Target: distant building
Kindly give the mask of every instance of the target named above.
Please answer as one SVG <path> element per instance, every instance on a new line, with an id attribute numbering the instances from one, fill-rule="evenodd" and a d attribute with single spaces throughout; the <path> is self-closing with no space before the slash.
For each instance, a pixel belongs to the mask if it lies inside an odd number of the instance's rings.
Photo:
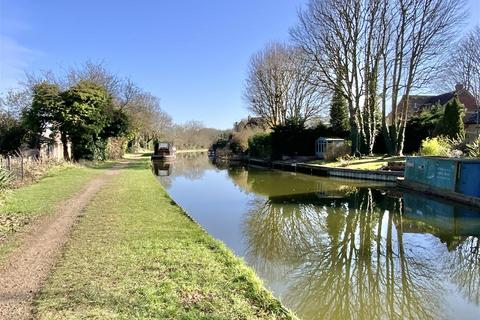
<path id="1" fill-rule="evenodd" d="M 38 153 L 40 158 L 47 158 L 59 160 L 64 160 L 64 150 L 63 143 L 61 140 L 61 136 L 58 132 L 53 135 L 51 130 L 48 129 L 43 132 L 41 136 L 40 149 Z M 67 151 L 71 159 L 71 144 L 69 141 L 67 144 Z"/>
<path id="2" fill-rule="evenodd" d="M 250 117 L 250 116 L 246 119 L 242 119 L 241 121 L 237 122 L 234 123 L 234 128 L 233 126 L 234 131 L 239 132 L 246 129 L 259 129 L 266 130 L 268 127 L 264 119 L 260 117 Z"/>
<path id="3" fill-rule="evenodd" d="M 475 140 L 476 138 L 480 136 L 480 113 L 478 110 L 477 112 L 471 113 L 466 116 L 465 119 L 464 123 L 465 127 L 465 137 L 467 142 L 471 142 Z"/>

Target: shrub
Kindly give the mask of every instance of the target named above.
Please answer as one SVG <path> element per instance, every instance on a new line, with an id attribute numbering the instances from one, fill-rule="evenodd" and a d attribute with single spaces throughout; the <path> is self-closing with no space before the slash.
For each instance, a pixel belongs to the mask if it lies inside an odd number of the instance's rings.
<path id="1" fill-rule="evenodd" d="M 432 156 L 457 157 L 459 157 L 463 155 L 462 149 L 464 148 L 464 144 L 462 140 L 458 139 L 453 139 L 442 136 L 437 137 L 424 139 L 421 144 L 421 155 Z"/>
<path id="2" fill-rule="evenodd" d="M 280 159 L 283 155 L 292 156 L 300 155 L 305 156 L 315 156 L 315 141 L 320 137 L 338 137 L 331 129 L 321 123 L 316 128 L 306 128 L 294 123 L 288 123 L 284 125 L 275 127 L 271 135 L 272 151 L 272 157 L 275 159 Z"/>
<path id="3" fill-rule="evenodd" d="M 107 139 L 106 154 L 106 158 L 112 160 L 114 160 L 121 159 L 124 155 L 126 148 L 126 138 L 122 137 L 111 137 Z"/>
<path id="4" fill-rule="evenodd" d="M 249 153 L 252 156 L 266 158 L 270 158 L 272 153 L 272 141 L 270 133 L 257 133 L 249 139 L 248 143 Z"/>
<path id="5" fill-rule="evenodd" d="M 342 159 L 350 153 L 351 149 L 351 145 L 348 143 L 344 143 L 343 145 L 337 146 L 333 145 L 328 148 L 326 153 L 324 155 L 324 159 L 328 161 L 332 161 L 338 159 Z"/>
<path id="6" fill-rule="evenodd" d="M 470 144 L 469 143 L 466 147 L 468 156 L 476 158 L 480 158 L 480 136 Z"/>
<path id="7" fill-rule="evenodd" d="M 12 175 L 8 170 L 1 168 L 0 169 L 0 191 L 7 188 L 9 186 L 13 179 Z"/>
<path id="8" fill-rule="evenodd" d="M 251 128 L 247 127 L 240 130 L 241 131 L 236 131 L 232 133 L 232 136 L 230 140 L 230 147 L 234 153 L 242 153 L 246 151 L 249 147 L 249 139 L 258 134 L 264 133 L 264 130 L 260 128 Z"/>
<path id="9" fill-rule="evenodd" d="M 431 109 L 422 111 L 420 114 L 414 116 L 409 119 L 406 126 L 404 148 L 404 153 L 415 153 L 419 151 L 421 147 L 421 142 L 428 137 L 436 136 L 441 133 L 439 128 L 443 118 L 444 111 L 444 107 L 437 105 Z M 380 152 L 385 154 L 386 151 Z"/>

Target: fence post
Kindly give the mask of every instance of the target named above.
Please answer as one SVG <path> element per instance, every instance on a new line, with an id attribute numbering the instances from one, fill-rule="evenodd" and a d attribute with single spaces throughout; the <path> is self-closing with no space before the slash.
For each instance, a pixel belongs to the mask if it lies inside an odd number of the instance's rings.
<path id="1" fill-rule="evenodd" d="M 21 178 L 23 182 L 24 179 L 24 158 L 22 154 L 20 155 L 21 163 Z"/>
<path id="2" fill-rule="evenodd" d="M 11 171 L 11 158 L 9 154 L 7 157 L 7 165 L 8 171 Z"/>

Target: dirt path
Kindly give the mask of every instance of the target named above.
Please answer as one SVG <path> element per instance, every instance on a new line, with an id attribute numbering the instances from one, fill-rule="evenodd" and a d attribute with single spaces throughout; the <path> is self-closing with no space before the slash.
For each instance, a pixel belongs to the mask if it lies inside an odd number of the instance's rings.
<path id="1" fill-rule="evenodd" d="M 122 165 L 109 170 L 101 176 L 89 182 L 86 187 L 76 195 L 60 204 L 55 213 L 38 221 L 32 226 L 31 230 L 25 237 L 22 245 L 12 253 L 0 267 L 0 319 L 32 319 L 33 303 L 34 299 L 55 263 L 68 239 L 72 227 L 87 205 L 104 184 L 113 176 L 118 174 Z"/>

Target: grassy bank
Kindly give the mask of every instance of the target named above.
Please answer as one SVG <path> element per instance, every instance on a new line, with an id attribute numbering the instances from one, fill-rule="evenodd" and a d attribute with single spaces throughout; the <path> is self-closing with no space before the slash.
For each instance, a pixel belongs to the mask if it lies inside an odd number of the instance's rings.
<path id="1" fill-rule="evenodd" d="M 103 168 L 107 166 L 96 167 L 76 166 L 67 164 L 50 169 L 48 173 L 37 182 L 28 186 L 12 190 L 8 190 L 4 200 L 0 205 L 0 260 L 9 252 L 18 245 L 18 239 L 14 236 L 16 232 L 25 229 L 36 217 L 53 212 L 56 204 L 70 197 L 80 190 L 90 180 L 103 172 Z"/>
<path id="2" fill-rule="evenodd" d="M 248 268 L 222 244 L 211 237 L 187 217 L 184 213 L 168 196 L 151 173 L 146 160 L 137 160 L 108 183 L 97 195 L 87 209 L 84 216 L 75 229 L 64 254 L 37 300 L 37 316 L 41 319 L 78 319 L 83 318 L 114 319 L 289 319 L 293 317 L 263 287 L 252 271 Z"/>

